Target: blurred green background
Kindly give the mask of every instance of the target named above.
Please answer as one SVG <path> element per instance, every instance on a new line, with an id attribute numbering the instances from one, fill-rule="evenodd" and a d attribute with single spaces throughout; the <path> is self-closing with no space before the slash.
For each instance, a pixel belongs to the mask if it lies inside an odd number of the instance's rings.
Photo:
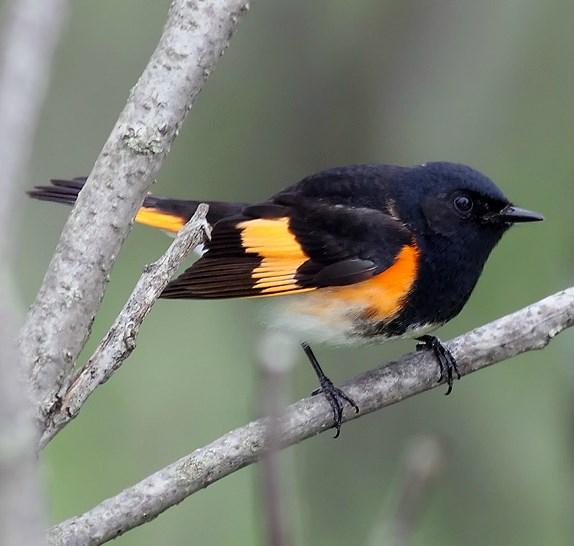
<path id="1" fill-rule="evenodd" d="M 154 187 L 155 193 L 180 197 L 258 201 L 309 173 L 331 166 L 359 162 L 418 163 L 440 159 L 467 163 L 490 175 L 518 205 L 544 213 L 545 223 L 513 228 L 496 249 L 470 302 L 459 317 L 438 333 L 445 340 L 574 283 L 574 3 L 566 0 L 416 0 L 256 1 L 193 109 Z M 417 435 L 436 435 L 446 442 L 446 467 L 426 499 L 413 536 L 415 545 L 571 545 L 574 541 L 574 332 L 569 330 L 542 352 L 528 354 L 463 379 L 447 399 L 440 388 L 346 425 L 336 442 L 328 432 L 282 454 L 290 485 L 290 516 L 297 544 L 342 545 L 389 544 L 376 529 L 392 517 L 406 448 Z M 121 370 L 91 397 L 78 418 L 51 443 L 42 456 L 51 521 L 56 522 L 82 512 L 192 450 L 258 415 L 258 374 L 254 356 L 262 330 L 253 302 L 158 302 L 143 326 L 136 351 Z M 158 41 L 169 3 L 165 0 L 74 2 L 69 25 L 60 48 L 35 147 L 29 187 L 51 178 L 88 174 L 127 97 Z M 146 525 L 116 540 L 117 545 L 202 544 L 265 544 L 258 467 L 251 467 L 222 480 Z M 22 298 L 31 304 L 69 209 L 22 198 L 19 267 Z M 119 258 L 83 359 L 103 336 L 146 264 L 156 259 L 170 242 L 161 232 L 136 226 Z M 380 346 L 340 350 L 317 346 L 316 351 L 332 379 L 340 382 L 413 348 L 413 343 L 399 342 Z M 289 400 L 299 399 L 315 388 L 315 378 L 305 362 L 292 373 Z"/>

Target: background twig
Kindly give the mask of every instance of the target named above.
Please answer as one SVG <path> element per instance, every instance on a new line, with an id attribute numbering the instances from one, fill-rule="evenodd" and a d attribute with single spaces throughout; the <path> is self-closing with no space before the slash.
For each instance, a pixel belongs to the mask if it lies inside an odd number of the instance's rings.
<path id="1" fill-rule="evenodd" d="M 263 337 L 259 347 L 260 395 L 262 414 L 267 416 L 266 453 L 262 458 L 259 473 L 261 485 L 260 490 L 262 515 L 265 523 L 269 546 L 288 546 L 293 544 L 293 530 L 292 513 L 288 501 L 290 497 L 286 473 L 280 457 L 281 439 L 283 435 L 281 413 L 287 402 L 286 398 L 288 378 L 296 362 L 296 357 L 293 345 L 279 333 L 267 333 Z"/>
<path id="2" fill-rule="evenodd" d="M 88 512 L 65 521 L 51 528 L 49 538 L 51 545 L 90 546 L 101 544 L 156 517 L 163 511 L 218 480 L 260 459 L 266 448 L 267 419 L 260 419 L 228 433 L 210 444 L 195 451 L 100 504 Z M 452 340 L 448 345 L 457 360 L 461 374 L 464 375 L 524 352 L 543 348 L 561 331 L 574 325 L 574 286 Z M 343 386 L 348 394 L 357 402 L 361 410 L 359 414 L 346 412 L 344 421 L 354 419 L 432 388 L 436 387 L 437 367 L 433 356 L 426 351 L 414 353 L 357 377 Z M 312 397 L 300 401 L 288 407 L 279 419 L 281 435 L 279 443 L 282 448 L 292 445 L 332 427 L 332 413 L 323 397 Z"/>
<path id="3" fill-rule="evenodd" d="M 447 468 L 449 455 L 445 439 L 435 435 L 413 437 L 405 449 L 402 459 L 399 479 L 395 490 L 391 497 L 385 500 L 384 505 L 373 526 L 365 546 L 378 546 L 382 544 L 393 546 L 408 546 L 413 543 L 414 536 L 418 528 L 422 514 L 429 506 L 429 500 L 433 489 Z"/>
<path id="4" fill-rule="evenodd" d="M 0 48 L 0 297 L 0 542 L 4 545 L 24 545 L 35 546 L 44 543 L 42 495 L 39 484 L 36 454 L 36 433 L 30 405 L 22 375 L 18 367 L 19 359 L 15 340 L 20 322 L 20 314 L 15 295 L 15 285 L 13 281 L 14 247 L 17 230 L 14 226 L 15 195 L 27 172 L 40 111 L 50 77 L 51 65 L 61 31 L 66 18 L 68 5 L 67 0 L 10 0 L 5 3 L 1 15 L 2 22 Z"/>
<path id="5" fill-rule="evenodd" d="M 68 386 L 75 361 L 88 337 L 93 319 L 101 301 L 107 280 L 119 250 L 130 229 L 132 220 L 171 146 L 191 106 L 248 8 L 247 0 L 173 0 L 162 36 L 145 70 L 131 93 L 127 103 L 102 150 L 67 222 L 44 280 L 21 333 L 21 347 L 38 411 L 40 426 L 44 429 L 49 415 Z"/>

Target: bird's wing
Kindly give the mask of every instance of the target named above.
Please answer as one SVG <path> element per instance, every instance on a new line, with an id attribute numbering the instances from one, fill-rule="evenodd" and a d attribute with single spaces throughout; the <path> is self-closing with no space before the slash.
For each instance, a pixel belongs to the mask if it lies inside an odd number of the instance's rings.
<path id="1" fill-rule="evenodd" d="M 405 248 L 413 245 L 413 236 L 401 222 L 383 211 L 353 204 L 333 202 L 333 198 L 311 197 L 296 191 L 292 193 L 283 192 L 270 201 L 257 205 L 245 207 L 239 215 L 221 220 L 215 225 L 207 252 L 180 276 L 169 284 L 161 296 L 165 298 L 224 298 L 277 296 L 310 291 L 325 287 L 347 286 L 371 279 L 395 265 Z"/>

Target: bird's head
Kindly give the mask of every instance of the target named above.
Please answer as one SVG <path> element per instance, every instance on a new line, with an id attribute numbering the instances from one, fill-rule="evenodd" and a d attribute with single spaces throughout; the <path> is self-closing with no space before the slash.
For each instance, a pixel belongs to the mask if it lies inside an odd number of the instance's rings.
<path id="1" fill-rule="evenodd" d="M 426 238 L 446 238 L 452 241 L 464 241 L 468 244 L 479 244 L 489 253 L 506 230 L 515 223 L 538 221 L 543 220 L 542 215 L 514 206 L 488 177 L 473 169 L 464 165 L 442 162 L 434 162 L 407 169 L 403 177 L 401 199 L 404 204 L 397 203 L 400 217 L 411 225 L 417 234 Z M 418 203 L 413 209 L 411 203 Z M 403 211 L 409 218 L 403 218 Z"/>

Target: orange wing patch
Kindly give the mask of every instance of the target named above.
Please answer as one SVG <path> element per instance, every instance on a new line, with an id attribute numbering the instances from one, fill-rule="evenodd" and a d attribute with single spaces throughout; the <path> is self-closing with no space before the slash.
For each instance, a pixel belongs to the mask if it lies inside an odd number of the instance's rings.
<path id="1" fill-rule="evenodd" d="M 309 259 L 297 241 L 295 236 L 289 229 L 289 218 L 278 218 L 276 219 L 258 219 L 243 221 L 237 225 L 240 232 L 242 246 L 247 253 L 254 253 L 262 258 L 261 264 L 253 270 L 251 275 L 255 282 L 252 289 L 260 291 L 259 297 L 307 292 L 316 288 L 302 288 L 296 283 L 295 276 L 298 268 Z"/>
<path id="2" fill-rule="evenodd" d="M 177 232 L 185 225 L 186 221 L 183 217 L 172 214 L 159 211 L 153 208 L 142 207 L 139 210 L 135 218 L 136 222 L 172 232 Z"/>

